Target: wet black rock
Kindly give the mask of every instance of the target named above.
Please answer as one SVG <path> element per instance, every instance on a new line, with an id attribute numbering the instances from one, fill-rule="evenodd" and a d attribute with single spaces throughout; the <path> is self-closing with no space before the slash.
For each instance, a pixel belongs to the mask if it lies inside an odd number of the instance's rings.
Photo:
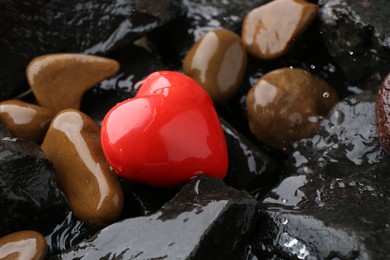
<path id="1" fill-rule="evenodd" d="M 101 82 L 97 86 L 85 93 L 82 102 L 81 110 L 95 120 L 100 123 L 108 111 L 118 103 L 130 98 L 134 97 L 137 91 L 137 83 L 142 80 L 151 73 L 160 70 L 168 69 L 151 54 L 143 48 L 132 44 L 111 53 L 108 57 L 117 61 L 120 63 L 120 71 L 112 77 Z"/>
<path id="2" fill-rule="evenodd" d="M 338 103 L 329 114 L 328 118 L 322 121 L 319 129 L 319 133 L 313 137 L 308 139 L 304 139 L 294 144 L 295 149 L 286 168 L 287 172 L 297 171 L 298 173 L 325 172 L 329 175 L 336 177 L 348 176 L 352 173 L 358 171 L 363 167 L 367 167 L 375 163 L 379 163 L 384 157 L 385 153 L 381 148 L 378 139 L 378 134 L 375 119 L 375 105 L 376 95 L 370 92 L 363 92 L 363 93 L 346 98 Z"/>
<path id="3" fill-rule="evenodd" d="M 377 88 L 384 77 L 390 69 L 390 29 L 388 25 L 390 18 L 390 6 L 387 0 L 367 0 L 363 1 L 345 0 L 320 0 L 319 16 L 322 22 L 321 28 L 323 33 L 323 38 L 327 46 L 328 50 L 342 69 L 349 81 L 361 88 Z"/>
<path id="4" fill-rule="evenodd" d="M 51 163 L 37 144 L 29 141 L 20 139 L 5 137 L 0 142 L 0 236 L 14 231 L 31 229 L 45 233 L 58 222 L 58 220 L 62 219 L 68 208 L 65 200 L 62 194 L 57 187 L 54 172 Z"/>
<path id="5" fill-rule="evenodd" d="M 259 148 L 252 143 L 244 136 L 235 129 L 227 122 L 223 119 L 220 119 L 226 140 L 228 151 L 228 156 L 229 166 L 227 175 L 224 180 L 228 185 L 237 189 L 247 191 L 256 197 L 262 196 L 280 180 L 280 176 L 281 166 L 270 156 L 264 151 Z"/>
<path id="6" fill-rule="evenodd" d="M 97 259 L 101 258 L 112 259 L 240 259 L 242 248 L 252 227 L 256 201 L 246 193 L 227 187 L 222 181 L 207 177 L 197 177 L 184 186 L 178 194 L 160 210 L 150 216 L 128 219 L 114 224 L 102 230 L 92 238 L 81 243 L 72 250 L 58 255 L 55 259 Z"/>
<path id="7" fill-rule="evenodd" d="M 258 232 L 251 244 L 250 256 L 263 257 L 275 255 L 281 258 L 292 257 L 303 259 L 329 259 L 333 258 L 346 259 L 387 259 L 390 246 L 390 177 L 388 173 L 390 158 L 380 147 L 375 126 L 375 95 L 367 92 L 345 99 L 335 106 L 328 118 L 321 123 L 319 135 L 295 143 L 296 149 L 288 160 L 285 168 L 286 178 L 259 202 L 260 215 L 258 223 Z"/>
<path id="8" fill-rule="evenodd" d="M 19 1 L 6 0 L 0 2 L 0 21 L 2 25 L 0 29 L 0 81 L 0 100 L 10 98 L 23 91 L 25 79 L 25 67 L 31 59 L 39 55 L 56 52 L 82 52 L 96 54 L 103 54 L 131 42 L 154 29 L 164 24 L 173 18 L 182 13 L 182 5 L 180 0 L 146 1 L 121 0 L 111 1 L 83 0 L 63 1 L 52 0 L 48 1 L 33 1 L 29 0 Z"/>
<path id="9" fill-rule="evenodd" d="M 53 229 L 45 238 L 48 248 L 48 256 L 58 254 L 63 251 L 70 248 L 70 247 L 75 246 L 83 240 L 88 238 L 92 236 L 96 231 L 92 230 L 83 222 L 77 219 L 71 211 L 68 211 L 64 219 L 56 225 Z"/>

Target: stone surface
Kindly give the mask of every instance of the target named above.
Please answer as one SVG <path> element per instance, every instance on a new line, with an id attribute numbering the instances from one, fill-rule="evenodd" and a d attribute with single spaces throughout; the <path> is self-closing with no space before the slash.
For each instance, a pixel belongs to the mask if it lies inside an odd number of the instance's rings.
<path id="1" fill-rule="evenodd" d="M 242 44 L 239 36 L 231 31 L 223 29 L 218 29 L 209 32 L 202 36 L 192 47 L 187 54 L 183 62 L 183 69 L 184 73 L 191 77 L 207 90 L 214 101 L 220 102 L 227 100 L 236 93 L 241 84 L 245 72 L 247 60 L 246 50 Z"/>
<path id="2" fill-rule="evenodd" d="M 123 207 L 123 193 L 118 180 L 114 172 L 112 171 L 103 154 L 100 143 L 100 129 L 96 122 L 83 113 L 73 109 L 67 109 L 57 114 L 52 122 L 41 146 L 43 150 L 52 161 L 56 172 L 56 176 L 60 187 L 64 194 L 71 209 L 77 217 L 93 227 L 101 227 L 109 224 L 119 218 Z"/>
<path id="3" fill-rule="evenodd" d="M 291 143 L 305 137 L 309 137 L 316 133 L 321 116 L 326 116 L 330 109 L 334 106 L 338 99 L 338 95 L 335 90 L 324 81 L 301 69 L 282 68 L 270 72 L 261 77 L 254 85 L 249 92 L 247 96 L 246 102 L 248 113 L 249 126 L 253 134 L 262 142 L 274 148 L 287 152 L 291 149 Z"/>
<path id="4" fill-rule="evenodd" d="M 79 109 L 82 96 L 86 91 L 105 79 L 110 77 L 119 71 L 119 63 L 114 60 L 98 56 L 82 54 L 70 54 L 64 53 L 62 54 L 51 54 L 40 56 L 35 58 L 28 64 L 26 72 L 29 84 L 36 98 L 41 105 L 58 113 L 60 110 L 70 108 Z"/>
<path id="5" fill-rule="evenodd" d="M 51 256 L 59 254 L 59 253 L 68 249 L 73 246 L 75 246 L 83 240 L 91 237 L 96 231 L 92 229 L 92 230 L 83 222 L 77 219 L 71 211 L 68 211 L 65 217 L 55 226 L 51 232 L 46 234 L 45 238 L 48 248 L 47 259 Z"/>
<path id="6" fill-rule="evenodd" d="M 55 113 L 46 108 L 31 104 L 18 100 L 8 100 L 6 101 L 0 102 L 0 118 L 6 125 L 10 131 L 15 137 L 27 139 L 35 142 L 39 144 L 41 143 L 44 137 L 52 119 Z"/>
<path id="7" fill-rule="evenodd" d="M 20 259 L 41 260 L 45 259 L 47 251 L 47 247 L 46 242 L 44 238 L 40 233 L 33 231 L 21 231 L 12 233 L 0 238 L 0 259 Z"/>
<path id="8" fill-rule="evenodd" d="M 242 27 L 242 40 L 248 51 L 250 53 L 260 59 L 267 60 L 276 58 L 281 56 L 287 52 L 297 36 L 303 33 L 317 15 L 318 6 L 303 0 L 275 0 L 267 4 L 261 6 L 250 11 L 245 17 Z"/>
<path id="9" fill-rule="evenodd" d="M 0 142 L 0 236 L 13 232 L 21 230 L 32 229 L 42 232 L 46 232 L 55 225 L 57 221 L 63 217 L 67 208 L 65 200 L 57 186 L 53 168 L 50 162 L 38 145 L 30 141 L 20 139 L 5 137 Z"/>
<path id="10" fill-rule="evenodd" d="M 323 39 L 329 52 L 339 65 L 349 81 L 353 84 L 361 88 L 370 89 L 376 89 L 385 76 L 390 72 L 390 30 L 388 23 L 390 16 L 390 6 L 386 0 L 367 0 L 363 1 L 345 0 L 319 0 L 319 15 L 321 22 L 321 28 Z"/>
<path id="11" fill-rule="evenodd" d="M 228 151 L 229 166 L 227 175 L 224 179 L 224 182 L 230 186 L 240 190 L 245 190 L 256 197 L 261 197 L 272 187 L 279 181 L 281 167 L 276 160 L 251 142 L 244 136 L 235 129 L 224 119 L 220 119 L 226 140 Z"/>
<path id="12" fill-rule="evenodd" d="M 160 210 L 150 216 L 129 219 L 116 223 L 102 230 L 89 240 L 84 241 L 71 250 L 58 255 L 55 259 L 69 259 L 78 258 L 83 259 L 104 257 L 108 259 L 120 258 L 125 259 L 215 259 L 240 259 L 243 245 L 248 237 L 254 219 L 255 205 L 255 200 L 245 192 L 241 192 L 228 187 L 218 180 L 207 177 L 197 177 L 184 186 L 178 194 Z M 222 231 L 224 237 L 220 236 Z"/>
<path id="13" fill-rule="evenodd" d="M 206 33 L 216 29 L 226 29 L 238 33 L 241 29 L 242 20 L 250 10 L 260 5 L 270 1 L 271 0 L 255 0 L 251 1 L 231 0 L 227 1 L 213 0 L 183 0 L 185 15 L 178 17 L 162 27 L 148 35 L 148 38 L 151 42 L 154 49 L 157 50 L 163 61 L 171 66 L 179 68 L 182 66 L 182 61 L 193 44 Z"/>
<path id="14" fill-rule="evenodd" d="M 375 123 L 375 95 L 368 93 L 363 94 L 345 99 L 335 106 L 329 117 L 322 122 L 319 134 L 309 139 L 301 140 L 295 144 L 295 148 L 284 169 L 286 178 L 263 198 L 259 203 L 260 213 L 257 235 L 252 244 L 252 254 L 260 258 L 273 255 L 281 258 L 296 257 L 303 259 L 327 259 L 331 258 L 348 259 L 378 259 L 389 258 L 390 217 L 390 191 L 388 169 L 390 165 L 389 156 L 384 153 L 379 144 Z"/>
<path id="15" fill-rule="evenodd" d="M 390 75 L 389 73 L 383 81 L 381 85 L 377 94 L 375 115 L 377 127 L 378 127 L 378 134 L 379 140 L 384 150 L 388 153 L 390 153 Z"/>
<path id="16" fill-rule="evenodd" d="M 181 2 L 177 0 L 164 0 L 160 1 L 146 0 L 142 1 L 128 0 L 103 1 L 99 0 L 75 0 L 64 2 L 54 0 L 44 1 L 35 1 L 25 0 L 17 3 L 11 0 L 6 0 L 0 2 L 0 23 L 4 26 L 0 27 L 0 49 L 2 49 L 0 56 L 0 100 L 12 98 L 26 89 L 24 72 L 28 62 L 34 58 L 43 54 L 63 52 L 99 54 L 105 54 L 119 47 L 130 43 L 136 39 L 171 20 L 182 12 Z"/>

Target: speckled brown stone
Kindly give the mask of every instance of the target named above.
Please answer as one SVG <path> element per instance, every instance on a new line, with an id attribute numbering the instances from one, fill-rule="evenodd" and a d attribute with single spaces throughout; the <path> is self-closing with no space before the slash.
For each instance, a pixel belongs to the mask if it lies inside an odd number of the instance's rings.
<path id="1" fill-rule="evenodd" d="M 5 260 L 13 260 L 17 259 L 24 260 L 41 260 L 45 259 L 47 252 L 47 245 L 44 237 L 40 233 L 33 231 L 26 230 L 28 231 L 21 231 L 9 234 L 5 236 L 0 238 L 0 259 Z"/>
<path id="2" fill-rule="evenodd" d="M 100 142 L 100 129 L 96 122 L 78 110 L 72 109 L 66 109 L 57 114 L 53 120 L 49 128 L 41 147 L 53 163 L 58 183 L 66 198 L 70 207 L 76 216 L 90 225 L 96 227 L 102 227 L 118 219 L 122 211 L 123 205 L 123 193 L 119 182 L 116 176 L 111 169 L 104 156 Z"/>
<path id="3" fill-rule="evenodd" d="M 267 60 L 279 57 L 286 53 L 296 37 L 303 33 L 310 23 L 313 21 L 317 14 L 318 5 L 303 0 L 274 0 L 253 10 L 247 14 L 244 20 L 242 30 L 242 40 L 248 51 L 250 53 L 260 59 Z"/>
<path id="4" fill-rule="evenodd" d="M 0 118 L 6 125 L 13 135 L 18 138 L 21 138 L 30 140 L 40 144 L 44 137 L 51 121 L 55 113 L 46 108 L 31 104 L 18 100 L 8 100 L 6 101 L 0 102 Z"/>
<path id="5" fill-rule="evenodd" d="M 324 81 L 301 69 L 282 68 L 270 72 L 266 74 L 257 81 L 248 93 L 246 102 L 248 113 L 249 126 L 252 133 L 262 142 L 274 148 L 287 152 L 289 151 L 293 142 L 302 138 L 312 136 L 318 129 L 319 120 L 322 116 L 326 116 L 329 111 L 336 103 L 338 99 L 337 92 Z"/>
<path id="6" fill-rule="evenodd" d="M 209 32 L 204 35 L 195 43 L 186 56 L 183 63 L 183 72 L 191 77 L 206 89 L 214 101 L 225 101 L 235 94 L 241 84 L 245 71 L 247 60 L 247 54 L 239 36 L 231 31 L 222 29 L 218 29 Z"/>
<path id="7" fill-rule="evenodd" d="M 390 154 L 390 74 L 388 74 L 383 81 L 379 89 L 377 94 L 376 107 L 376 122 L 378 129 L 378 135 L 380 143 L 385 151 Z"/>
<path id="8" fill-rule="evenodd" d="M 29 64 L 26 71 L 28 81 L 31 88 L 40 105 L 51 109 L 56 112 L 58 112 L 63 109 L 70 108 L 79 109 L 82 96 L 86 91 L 94 86 L 101 81 L 117 73 L 119 69 L 119 63 L 111 59 L 91 55 L 81 54 L 48 54 L 33 59 Z"/>

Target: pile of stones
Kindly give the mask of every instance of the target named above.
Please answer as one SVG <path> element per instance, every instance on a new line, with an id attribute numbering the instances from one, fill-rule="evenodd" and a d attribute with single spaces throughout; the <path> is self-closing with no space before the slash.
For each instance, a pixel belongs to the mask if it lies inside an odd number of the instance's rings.
<path id="1" fill-rule="evenodd" d="M 390 31 L 388 25 L 390 6 L 383 0 L 287 0 L 219 1 L 215 0 L 111 1 L 82 0 L 60 3 L 56 1 L 7 1 L 0 2 L 0 48 L 0 258 L 31 259 L 345 259 L 387 259 L 390 255 L 390 178 L 388 174 L 390 142 L 389 102 L 390 94 Z M 107 111 L 117 103 L 135 96 L 139 82 L 152 72 L 161 70 L 179 71 L 193 78 L 210 94 L 218 113 L 227 144 L 229 164 L 226 178 L 221 180 L 201 174 L 181 187 L 160 188 L 134 182 L 117 176 L 105 159 L 100 142 L 100 126 Z"/>

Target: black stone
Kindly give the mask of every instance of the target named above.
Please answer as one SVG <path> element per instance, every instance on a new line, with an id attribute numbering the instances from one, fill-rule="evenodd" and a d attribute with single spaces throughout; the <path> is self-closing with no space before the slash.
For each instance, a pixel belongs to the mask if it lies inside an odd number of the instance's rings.
<path id="1" fill-rule="evenodd" d="M 13 136 L 6 125 L 5 124 L 1 119 L 0 122 L 0 139 L 4 138 L 5 137 L 13 137 Z"/>
<path id="2" fill-rule="evenodd" d="M 58 255 L 55 259 L 97 259 L 101 258 L 110 259 L 240 259 L 242 255 L 242 247 L 249 235 L 253 222 L 256 200 L 247 194 L 228 187 L 220 180 L 207 177 L 197 177 L 184 186 L 178 194 L 160 210 L 150 216 L 128 219 L 111 225 L 102 230 L 89 240 L 82 242 L 72 250 Z"/>
<path id="3" fill-rule="evenodd" d="M 296 149 L 287 162 L 284 170 L 287 177 L 259 202 L 259 217 L 257 234 L 250 245 L 251 250 L 250 254 L 262 258 L 274 255 L 281 258 L 297 257 L 301 259 L 334 259 L 385 259 L 389 257 L 390 239 L 390 177 L 388 173 L 390 158 L 380 147 L 375 126 L 375 96 L 369 92 L 347 98 L 336 105 L 327 119 L 321 123 L 319 134 L 313 137 L 299 141 L 294 145 Z"/>
<path id="4" fill-rule="evenodd" d="M 361 88 L 366 88 L 376 89 L 385 76 L 390 72 L 390 29 L 388 25 L 390 18 L 390 6 L 387 0 L 367 0 L 363 1 L 345 0 L 319 0 L 320 5 L 319 16 L 322 22 L 321 29 L 323 33 L 323 39 L 329 51 L 341 68 L 350 82 Z"/>
<path id="5" fill-rule="evenodd" d="M 46 53 L 63 52 L 82 52 L 102 55 L 112 50 L 125 45 L 167 22 L 181 13 L 181 0 L 145 1 L 134 1 L 130 0 L 120 1 L 80 0 L 64 1 L 54 0 L 22 1 L 2 0 L 0 4 L 0 50 L 0 100 L 8 99 L 22 93 L 25 86 L 25 70 L 28 63 L 35 57 Z"/>
<path id="6" fill-rule="evenodd" d="M 52 165 L 38 145 L 30 141 L 7 137 L 0 140 L 0 236 L 12 232 L 20 230 L 31 229 L 39 231 L 45 234 L 49 230 L 61 219 L 63 218 L 68 208 L 65 200 L 62 194 L 58 189 Z"/>
<path id="7" fill-rule="evenodd" d="M 237 189 L 247 191 L 256 197 L 261 197 L 280 180 L 281 165 L 264 151 L 253 144 L 246 137 L 241 134 L 228 123 L 224 119 L 220 119 L 221 121 L 228 149 L 228 158 L 229 166 L 227 175 L 224 180 L 228 185 Z"/>
<path id="8" fill-rule="evenodd" d="M 66 250 L 73 246 L 75 246 L 83 240 L 88 238 L 92 236 L 97 230 L 92 230 L 83 222 L 77 219 L 71 211 L 68 212 L 62 222 L 59 222 L 49 234 L 45 238 L 48 247 L 48 251 L 47 256 L 59 254 L 61 252 Z"/>

